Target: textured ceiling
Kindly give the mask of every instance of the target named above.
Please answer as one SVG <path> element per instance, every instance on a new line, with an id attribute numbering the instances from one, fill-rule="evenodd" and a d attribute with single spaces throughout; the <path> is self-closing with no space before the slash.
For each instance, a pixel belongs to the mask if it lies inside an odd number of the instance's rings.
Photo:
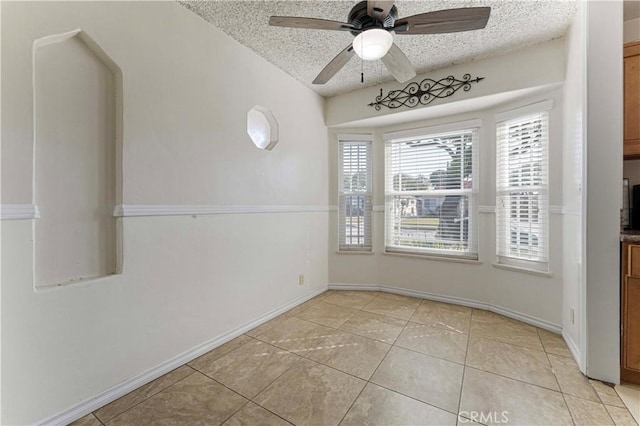
<path id="1" fill-rule="evenodd" d="M 210 0 L 206 1 L 180 1 L 180 3 L 321 95 L 327 97 L 393 80 L 381 61 L 362 61 L 356 56 L 325 85 L 311 85 L 312 81 L 328 62 L 353 41 L 353 36 L 348 32 L 269 27 L 268 20 L 271 15 L 311 17 L 345 22 L 355 1 L 230 1 Z M 500 54 L 560 37 L 567 31 L 577 8 L 575 1 L 508 1 L 484 0 L 450 1 L 396 0 L 399 18 L 435 10 L 477 6 L 489 6 L 493 9 L 486 29 L 459 33 L 431 35 L 394 35 L 395 42 L 406 54 L 419 74 L 452 65 Z M 365 84 L 360 82 L 361 67 L 364 71 Z"/>

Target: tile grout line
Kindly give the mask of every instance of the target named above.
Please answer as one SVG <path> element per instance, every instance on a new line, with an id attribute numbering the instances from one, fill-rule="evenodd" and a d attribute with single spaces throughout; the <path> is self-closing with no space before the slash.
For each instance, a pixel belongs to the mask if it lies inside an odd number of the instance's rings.
<path id="1" fill-rule="evenodd" d="M 558 379 L 558 378 L 548 353 L 545 348 L 543 343 L 538 330 L 536 330 L 539 339 L 540 339 L 544 349 L 545 349 L 545 354 L 559 389 L 564 403 L 573 424 L 576 425 L 576 420 L 575 422 L 574 416 L 566 400 L 566 398 Z"/>
<path id="2" fill-rule="evenodd" d="M 403 330 L 391 341 L 379 339 L 350 330 L 345 329 L 341 328 L 355 316 L 359 313 L 364 313 L 364 314 L 377 316 L 382 318 L 381 323 L 383 319 L 388 319 L 396 321 L 402 321 L 406 323 L 402 325 L 404 331 L 404 328 L 407 324 L 408 320 L 405 320 L 376 313 L 371 312 L 358 309 L 359 312 L 355 314 L 338 328 L 341 331 L 349 332 L 349 333 L 375 341 L 391 345 L 393 345 Z M 389 326 L 389 324 L 384 324 L 379 327 Z"/>
<path id="3" fill-rule="evenodd" d="M 250 401 L 273 414 L 282 419 L 288 423 L 295 424 L 281 416 L 276 413 L 274 413 L 267 408 L 263 406 L 256 401 L 254 399 L 279 379 L 287 372 L 292 368 L 303 360 L 307 360 L 311 362 L 314 362 L 327 368 L 344 373 L 339 370 L 333 368 L 325 365 L 319 362 L 313 360 L 307 357 L 303 354 L 297 354 L 289 350 L 277 347 L 287 352 L 300 358 L 297 362 L 290 366 L 277 377 L 266 386 L 259 391 Z M 296 316 L 299 314 L 295 314 L 291 317 L 301 320 L 307 321 L 317 325 L 316 329 L 322 326 L 336 330 L 338 329 L 314 322 L 307 319 L 299 318 Z M 318 344 L 321 345 L 332 336 L 328 336 Z M 307 310 L 308 309 L 304 309 L 301 313 Z M 270 344 L 265 342 L 263 343 Z M 357 378 L 361 380 L 363 379 Z"/>
<path id="4" fill-rule="evenodd" d="M 389 391 L 408 398 L 418 402 L 435 408 L 442 411 L 450 413 L 457 416 L 457 413 L 454 413 L 446 409 L 427 402 L 421 400 L 415 397 L 408 395 L 396 390 L 392 389 L 380 384 L 371 381 L 375 374 L 378 370 L 380 366 L 394 347 L 402 349 L 406 349 L 395 344 L 395 343 L 399 337 L 404 331 L 409 324 L 409 320 L 407 322 L 387 353 L 367 382 L 367 384 L 371 384 L 379 387 Z M 412 351 L 412 352 L 428 356 L 430 356 L 416 351 Z M 422 303 L 421 302 L 416 309 L 417 310 Z"/>
<path id="5" fill-rule="evenodd" d="M 248 398 L 245 396 L 234 390 L 210 376 L 204 373 L 199 371 L 202 374 L 208 378 L 240 396 L 245 399 L 246 399 L 246 402 L 233 413 L 220 423 L 220 425 L 224 424 L 229 419 L 234 416 L 241 410 L 250 403 L 253 403 L 271 413 L 284 420 L 286 420 L 262 406 L 253 401 L 253 398 Z M 270 384 L 266 386 L 256 394 L 256 396 L 270 385 L 271 383 Z M 279 375 L 278 378 L 280 377 Z"/>
<path id="6" fill-rule="evenodd" d="M 261 339 L 260 336 L 267 333 L 271 329 L 269 329 L 254 338 L 263 343 L 270 345 L 287 352 L 300 356 L 305 356 L 296 352 L 300 352 L 303 350 L 298 350 L 288 349 L 277 345 L 273 342 Z M 307 322 L 315 326 L 312 330 L 309 330 L 309 333 L 312 333 L 321 327 L 329 328 L 333 329 L 338 330 L 338 329 L 306 320 L 294 316 L 290 318 L 300 321 Z M 331 336 L 319 336 L 319 338 L 325 337 L 317 344 L 319 345 L 323 343 Z M 294 340 L 293 338 L 288 340 Z"/>
<path id="7" fill-rule="evenodd" d="M 243 395 L 202 371 L 190 366 L 194 370 L 238 395 L 247 400 L 245 403 L 223 421 L 219 424 L 221 425 L 235 415 L 243 408 L 251 402 L 275 415 L 280 418 L 290 423 L 285 419 L 275 413 L 272 412 L 266 408 L 256 403 L 253 399 L 295 365 L 301 361 L 298 360 L 290 366 L 271 382 L 257 392 L 252 398 L 248 398 L 247 396 Z M 235 349 L 213 360 L 214 362 L 238 350 L 252 342 L 248 342 Z M 284 350 L 276 346 L 272 345 L 257 338 L 243 334 L 250 339 L 272 346 L 280 350 Z M 302 358 L 298 355 L 285 350 L 287 352 L 292 355 Z M 269 330 L 274 327 L 271 327 L 264 332 Z"/>
<path id="8" fill-rule="evenodd" d="M 510 342 L 506 342 L 490 336 L 477 336 L 488 340 L 489 340 L 509 345 L 514 346 L 520 348 L 524 348 L 546 353 L 544 346 L 541 341 L 538 333 L 536 328 L 536 335 L 540 341 L 540 347 L 543 349 L 534 348 L 520 344 Z M 469 333 L 470 335 L 471 333 L 471 329 Z M 474 318 L 473 317 L 473 313 L 472 314 L 472 318 Z M 472 319 L 472 324 L 474 320 Z"/>
<path id="9" fill-rule="evenodd" d="M 467 368 L 475 369 L 475 368 L 467 364 L 468 353 L 469 351 L 469 346 L 471 339 L 471 330 L 475 309 L 471 308 L 471 314 L 469 320 L 469 328 L 467 344 L 467 349 L 465 353 L 465 359 L 461 389 L 460 394 L 460 399 L 458 408 L 458 412 L 457 416 L 459 421 L 460 415 L 460 411 L 462 398 L 462 394 L 464 387 L 464 381 L 466 373 Z M 483 371 L 485 370 L 478 369 L 476 370 Z M 485 372 L 491 374 L 496 374 L 489 372 Z M 481 424 L 483 423 L 477 422 Z"/>
<path id="10" fill-rule="evenodd" d="M 111 423 L 112 421 L 128 412 L 134 408 L 140 405 L 159 394 L 165 391 L 169 388 L 195 374 L 200 372 L 192 368 L 193 367 L 187 366 L 192 370 L 194 370 L 190 374 L 166 387 L 135 404 L 130 407 L 124 411 L 113 417 L 107 421 L 103 422 L 99 419 L 97 415 L 96 416 L 100 422 L 104 424 L 107 423 Z M 173 371 L 178 370 L 177 369 L 171 370 Z M 114 400 L 113 402 L 118 401 Z M 183 366 L 177 367 L 179 368 Z"/>
<path id="11" fill-rule="evenodd" d="M 558 389 L 554 389 L 544 386 L 540 384 L 532 383 L 520 378 L 517 378 L 476 366 L 470 365 L 465 361 L 465 365 L 476 370 L 495 375 L 501 377 L 544 389 L 556 392 L 563 393 L 549 359 L 547 351 L 542 351 L 528 347 L 521 346 L 512 344 L 489 338 L 482 336 L 474 336 L 477 340 L 478 338 L 487 340 L 510 346 L 521 349 L 527 349 L 532 351 L 539 352 L 543 353 L 549 364 L 550 369 L 558 386 Z M 471 338 L 471 334 L 469 334 L 469 338 Z"/>
<path id="12" fill-rule="evenodd" d="M 559 390 L 553 389 L 543 386 L 525 381 L 525 380 L 512 377 L 499 373 L 474 366 L 467 364 L 465 359 L 465 367 L 466 367 L 489 374 L 528 385 L 536 387 L 542 389 L 558 393 L 564 394 L 560 386 L 552 367 L 552 372 L 556 381 Z M 591 401 L 580 398 L 570 394 L 567 394 L 573 397 L 581 399 L 587 401 Z M 545 355 L 546 355 L 550 365 L 551 364 L 548 358 L 548 355 L 545 351 Z"/>
<path id="13" fill-rule="evenodd" d="M 466 365 L 466 367 L 485 373 L 497 376 L 506 379 L 532 386 L 545 390 L 558 393 L 562 393 L 562 391 L 548 388 L 540 385 L 527 382 L 521 379 L 518 379 L 501 374 L 490 371 L 485 370 L 471 365 Z M 583 399 L 582 397 L 578 399 Z M 573 395 L 569 395 L 573 397 Z"/>
<path id="14" fill-rule="evenodd" d="M 193 374 L 198 371 L 192 367 L 186 364 L 180 366 L 142 386 L 139 387 L 115 400 L 95 410 L 91 413 L 96 417 L 101 424 L 105 425 L 121 415 L 127 412 L 133 408 L 139 405 L 162 392 L 168 388 L 192 375 Z M 157 380 L 177 370 L 184 366 L 194 371 L 189 374 L 181 379 L 174 382 L 165 387 L 160 389 L 156 392 L 149 395 L 139 402 L 135 404 L 123 411 L 112 417 L 108 420 L 104 421 L 98 417 L 97 412 L 101 409 L 117 401 L 138 390 L 147 385 L 152 383 Z"/>
<path id="15" fill-rule="evenodd" d="M 294 424 L 283 417 L 263 406 L 257 403 L 251 399 L 249 399 L 245 406 L 251 403 L 252 403 L 270 413 L 275 416 L 292 425 L 294 425 Z M 228 419 L 224 421 L 226 422 Z"/>
<path id="16" fill-rule="evenodd" d="M 449 413 L 455 416 L 458 415 L 452 411 L 433 404 L 433 403 L 423 401 L 415 397 L 387 387 L 378 383 L 369 381 L 368 384 L 379 387 L 388 391 L 402 396 L 411 399 L 424 405 L 427 405 L 436 409 L 442 411 Z"/>
<path id="17" fill-rule="evenodd" d="M 303 358 L 313 362 L 317 362 L 304 356 L 294 353 L 290 351 L 270 344 L 261 340 L 257 337 L 251 336 L 245 333 L 243 335 L 252 340 L 258 341 L 272 346 L 280 350 L 283 350 L 300 358 L 295 363 L 290 366 L 271 382 L 263 388 L 259 390 L 253 398 L 248 398 L 232 389 L 200 370 L 188 364 L 196 359 L 189 361 L 171 371 L 174 371 L 182 367 L 189 368 L 192 372 L 181 379 L 176 381 L 152 394 L 113 417 L 107 421 L 110 422 L 126 413 L 155 396 L 165 391 L 169 388 L 186 379 L 194 374 L 199 373 L 218 384 L 247 400 L 243 405 L 238 408 L 235 412 L 225 419 L 222 423 L 232 417 L 250 402 L 252 402 L 264 409 L 270 412 L 269 410 L 256 403 L 253 399 L 267 388 L 293 367 L 299 363 Z M 248 342 L 222 355 L 214 360 L 215 361 L 232 353 L 240 349 L 251 342 Z M 105 424 L 95 413 L 104 406 L 90 413 L 97 421 L 103 425 Z M 347 374 L 349 374 L 336 369 L 318 362 L 319 364 L 336 371 Z M 144 385 L 113 401 L 114 402 L 122 398 L 138 389 L 142 388 Z M 271 326 L 259 334 L 265 333 L 273 328 L 275 326 Z M 319 326 L 324 326 L 329 328 L 333 328 L 325 325 L 316 323 L 309 321 Z M 274 413 L 273 414 L 288 422 L 288 421 Z M 326 341 L 330 336 L 327 336 L 322 342 Z M 292 316 L 297 318 L 298 313 Z M 304 309 L 301 313 L 305 311 L 311 307 Z M 356 376 L 350 375 L 359 379 L 363 380 Z M 379 296 L 377 294 L 372 300 Z M 166 376 L 169 372 L 160 377 Z M 362 309 L 354 309 L 359 311 Z M 336 304 L 331 306 L 337 306 Z M 337 330 L 339 329 L 335 328 L 333 329 Z M 281 317 L 279 316 L 275 318 Z"/>
<path id="18" fill-rule="evenodd" d="M 369 382 L 368 379 L 362 388 L 342 417 L 338 425 L 342 422 L 364 390 Z M 337 369 L 318 361 L 311 359 L 304 355 L 304 358 L 312 362 L 315 362 L 323 366 L 350 376 L 362 380 L 364 380 L 358 377 L 342 371 Z M 347 332 L 343 330 L 338 329 L 351 318 L 358 313 L 357 312 L 352 315 L 344 322 L 337 328 L 334 330 L 353 335 L 355 334 Z M 323 341 L 318 344 L 321 345 L 328 340 L 332 336 L 327 336 Z M 359 308 L 352 308 L 359 312 L 362 310 Z M 372 299 L 370 300 L 376 299 L 377 295 Z M 364 336 L 358 336 L 364 338 Z M 390 351 L 391 345 L 389 349 Z"/>
<path id="19" fill-rule="evenodd" d="M 546 353 L 546 351 L 541 342 L 541 348 L 543 349 L 533 348 L 530 346 L 526 346 L 524 345 L 511 342 L 506 342 L 498 339 L 494 337 L 481 335 L 480 336 L 476 336 L 478 337 L 500 343 L 505 344 L 519 348 L 523 348 Z M 537 336 L 537 332 L 536 330 L 536 334 Z"/>
<path id="20" fill-rule="evenodd" d="M 430 357 L 456 364 L 457 365 L 464 366 L 465 364 L 464 362 L 460 362 L 449 360 L 451 359 L 444 358 L 440 356 L 429 354 L 410 348 L 407 348 L 403 346 L 398 345 L 394 343 L 393 346 L 405 350 L 421 355 Z M 464 334 L 467 336 L 469 335 Z M 486 370 L 481 370 L 484 371 Z"/>
<path id="21" fill-rule="evenodd" d="M 544 349 L 544 347 L 542 350 L 534 348 L 527 346 L 520 345 L 502 341 L 495 338 L 487 337 L 480 335 L 481 336 L 474 335 L 475 338 L 478 338 L 487 340 L 501 344 L 511 346 L 515 348 L 521 349 L 525 349 L 541 353 L 547 354 L 547 353 Z M 556 354 L 551 354 L 554 355 Z M 567 357 L 562 357 L 565 358 Z"/>
<path id="22" fill-rule="evenodd" d="M 343 333 L 364 338 L 377 343 L 382 343 L 388 345 L 388 349 L 367 380 L 308 357 L 308 354 L 312 352 L 307 350 L 300 354 L 291 350 L 285 349 L 263 340 L 257 336 L 268 332 L 276 327 L 276 325 L 269 327 L 254 337 L 247 334 L 243 335 L 254 341 L 258 341 L 298 357 L 296 361 L 288 367 L 279 375 L 256 393 L 253 398 L 247 398 L 198 369 L 186 363 L 171 371 L 174 371 L 183 366 L 187 367 L 193 371 L 185 377 L 173 383 L 150 395 L 141 401 L 111 419 L 111 421 L 127 412 L 151 398 L 163 392 L 197 372 L 247 400 L 244 404 L 243 404 L 223 421 L 223 423 L 233 417 L 250 403 L 253 403 L 284 421 L 288 422 L 290 421 L 273 412 L 257 403 L 254 399 L 277 381 L 285 374 L 305 359 L 318 365 L 322 366 L 365 382 L 363 387 L 345 412 L 340 421 L 341 424 L 363 393 L 365 388 L 370 384 L 374 385 L 393 393 L 404 396 L 418 402 L 455 415 L 460 419 L 460 412 L 464 382 L 467 367 L 525 384 L 552 391 L 561 393 L 566 407 L 574 424 L 575 421 L 566 401 L 565 395 L 570 395 L 563 392 L 550 360 L 549 353 L 544 345 L 539 329 L 536 327 L 536 333 L 551 369 L 558 387 L 559 391 L 518 379 L 467 365 L 471 335 L 471 326 L 475 309 L 471 309 L 471 313 L 468 332 L 466 333 L 467 339 L 465 352 L 464 363 L 460 363 L 444 358 L 401 346 L 397 344 L 402 334 L 413 324 L 424 326 L 429 326 L 447 330 L 446 327 L 437 327 L 437 325 L 420 323 L 411 321 L 419 309 L 427 299 L 421 299 L 411 314 L 408 319 L 401 318 L 377 312 L 373 312 L 365 310 L 368 305 L 381 297 L 384 294 L 376 291 L 374 296 L 360 307 L 350 307 L 337 304 L 326 301 L 331 295 L 326 295 L 315 303 L 289 317 L 309 322 L 317 326 L 314 330 L 320 327 L 326 327 L 339 333 Z M 442 360 L 463 366 L 462 380 L 460 386 L 460 392 L 458 400 L 457 414 L 432 404 L 383 386 L 371 381 L 394 347 L 412 352 L 420 355 Z M 391 342 L 375 339 L 368 336 L 359 334 L 339 328 L 359 313 L 364 313 L 405 322 L 400 332 Z M 329 326 L 304 318 L 297 317 L 320 303 L 347 310 L 354 312 L 343 322 L 337 327 Z M 540 350 L 529 347 L 493 339 L 489 337 L 485 339 L 520 348 L 527 349 L 539 352 Z M 591 383 L 590 384 L 606 412 L 609 418 L 613 420 L 600 396 Z M 215 361 L 230 354 L 239 350 L 251 342 L 249 341 L 244 344 L 221 356 L 214 359 Z M 329 334 L 317 344 L 321 346 L 333 336 Z M 101 424 L 105 424 L 95 414 L 101 407 L 90 414 Z M 281 316 L 287 316 L 288 311 L 272 319 L 272 321 Z M 317 297 L 327 293 L 325 292 L 315 297 Z M 554 354 L 554 356 L 563 356 Z M 584 401 L 595 402 L 590 400 Z M 575 397 L 583 400 L 583 398 Z"/>
<path id="23" fill-rule="evenodd" d="M 605 412 L 611 421 L 613 425 L 616 425 L 615 421 L 607 409 L 605 404 L 600 395 L 600 394 L 595 387 L 591 382 L 591 381 L 596 379 L 591 379 L 587 376 L 586 376 L 589 383 L 589 384 L 593 389 Z M 583 398 L 575 397 L 576 398 L 582 399 Z"/>
<path id="24" fill-rule="evenodd" d="M 215 362 L 220 359 L 234 352 L 235 352 L 251 342 L 247 342 L 243 344 L 242 344 L 236 348 L 231 350 L 228 352 L 223 354 L 212 360 L 212 362 Z M 182 364 L 188 366 L 196 371 L 200 372 L 204 374 L 204 372 L 193 366 L 188 363 L 184 364 Z M 218 348 L 223 346 L 228 343 L 232 342 L 234 340 L 238 339 L 239 336 L 212 350 L 212 351 Z M 240 335 L 246 337 L 252 340 L 260 340 L 253 337 L 249 336 L 245 334 Z M 192 362 L 200 358 L 200 357 L 197 358 L 188 362 Z M 206 353 L 201 356 L 201 357 L 205 355 L 206 355 Z"/>
<path id="25" fill-rule="evenodd" d="M 566 404 L 573 421 L 573 415 L 567 404 L 565 396 L 569 396 L 587 402 L 598 403 L 598 402 L 575 395 L 563 391 L 551 362 L 549 355 L 565 358 L 570 358 L 555 353 L 551 353 L 547 351 L 541 338 L 539 329 L 537 329 L 538 335 L 543 345 L 547 359 L 549 363 L 552 367 L 552 371 L 564 400 Z M 606 405 L 600 396 L 600 395 L 591 382 L 591 380 L 595 380 L 583 375 L 588 381 L 590 386 L 593 390 L 608 416 L 615 426 L 615 422 L 614 420 L 606 408 Z"/>
<path id="26" fill-rule="evenodd" d="M 394 343 L 392 343 L 381 360 L 376 367 L 373 372 L 367 380 L 357 396 L 353 401 L 340 420 L 339 425 L 342 423 L 357 401 L 362 393 L 363 393 L 365 388 L 371 383 L 371 380 L 393 348 Z M 400 335 L 403 332 L 401 331 Z M 372 299 L 373 300 L 376 298 Z M 406 328 L 406 323 L 405 326 Z M 404 331 L 404 326 L 403 329 Z"/>
<path id="27" fill-rule="evenodd" d="M 362 394 L 369 383 L 369 381 L 366 381 L 364 385 L 356 397 L 352 402 L 343 415 L 338 423 L 340 426 L 356 402 Z"/>
<path id="28" fill-rule="evenodd" d="M 343 330 L 339 328 L 335 328 L 320 324 L 320 326 L 324 326 L 335 330 L 341 333 L 349 334 L 353 336 L 360 337 L 370 340 L 377 343 L 382 343 L 390 346 L 385 354 L 385 358 L 393 345 L 386 342 L 381 341 L 356 334 L 347 330 Z M 361 378 L 352 374 L 338 369 L 332 366 L 323 363 L 323 362 L 310 358 L 305 355 L 301 355 L 306 359 L 336 371 L 367 382 L 368 383 L 369 381 Z M 328 336 L 319 344 L 322 344 L 332 336 Z M 380 362 L 372 374 L 373 375 L 379 366 L 382 361 Z M 362 310 L 355 308 L 353 308 L 360 311 Z"/>
<path id="29" fill-rule="evenodd" d="M 605 405 L 605 408 L 608 407 L 620 408 L 625 409 L 635 423 L 635 426 L 640 426 L 640 417 L 636 416 L 635 409 L 632 413 L 631 407 L 627 403 L 626 397 L 625 400 L 619 392 L 618 394 L 618 390 L 614 388 L 615 393 L 622 403 L 623 407 L 616 406 L 612 405 Z M 626 385 L 630 385 L 633 386 L 629 389 L 635 389 L 636 385 L 626 382 L 621 382 L 620 386 L 624 388 L 630 388 Z M 639 391 L 638 395 L 638 402 L 640 405 L 640 393 Z M 640 416 L 640 411 L 638 411 L 638 415 Z M 637 390 L 640 391 L 640 390 L 640 386 Z"/>
<path id="30" fill-rule="evenodd" d="M 242 408 L 250 402 L 252 402 L 270 412 L 271 411 L 254 401 L 255 396 L 256 397 L 277 380 L 290 369 L 299 363 L 300 359 L 294 363 L 286 369 L 272 381 L 268 384 L 262 388 L 252 397 L 248 397 L 239 393 L 226 385 L 225 384 L 202 372 L 199 372 L 204 375 L 208 378 L 212 380 L 247 400 L 247 401 L 240 409 L 236 410 L 232 416 L 228 417 L 225 421 L 234 415 Z M 298 356 L 299 358 L 303 358 L 295 354 L 288 353 L 292 355 Z"/>
<path id="31" fill-rule="evenodd" d="M 202 374 L 208 378 L 220 384 L 226 388 L 238 394 L 246 399 L 248 399 L 247 398 L 225 385 L 207 374 L 207 373 L 192 366 L 188 366 L 198 372 Z M 239 347 L 232 350 L 212 360 L 212 362 L 215 362 L 224 357 L 242 348 L 252 342 L 246 342 L 246 343 L 239 346 Z M 257 340 L 261 342 L 260 340 L 247 335 L 242 335 L 252 340 Z M 187 365 L 189 364 L 184 364 Z"/>
<path id="32" fill-rule="evenodd" d="M 432 355 L 423 353 L 415 350 L 397 345 L 397 342 L 400 336 L 406 329 L 410 323 L 428 326 L 432 324 L 424 324 L 411 321 L 417 310 L 422 304 L 424 300 L 420 302 L 408 320 L 374 312 L 367 311 L 363 309 L 364 307 L 380 296 L 378 295 L 361 308 L 350 308 L 363 312 L 389 318 L 401 320 L 406 322 L 401 331 L 391 344 L 391 348 L 387 352 L 369 380 L 367 380 L 367 384 L 371 383 L 382 388 L 387 390 L 409 398 L 421 403 L 429 405 L 441 410 L 451 412 L 442 408 L 425 402 L 397 391 L 378 384 L 370 380 L 375 374 L 393 347 L 395 347 L 403 349 L 422 355 L 430 356 L 439 359 L 455 363 L 459 365 L 463 365 L 463 385 L 464 381 L 464 374 L 467 367 L 475 369 L 483 372 L 519 382 L 528 385 L 535 386 L 539 388 L 562 394 L 565 404 L 570 415 L 571 413 L 566 402 L 562 389 L 559 384 L 557 377 L 554 372 L 554 376 L 559 390 L 552 389 L 525 381 L 520 379 L 518 379 L 482 369 L 473 367 L 467 365 L 469 342 L 471 336 L 470 329 L 467 335 L 467 349 L 465 353 L 465 362 L 462 364 L 447 359 Z M 536 326 L 536 335 L 539 339 L 542 350 L 520 345 L 502 341 L 488 337 L 486 339 L 494 341 L 518 348 L 527 349 L 538 352 L 544 352 L 548 362 L 551 364 L 545 347 L 539 334 L 538 328 Z M 353 377 L 362 379 L 358 377 L 317 361 L 314 361 L 322 365 L 332 369 L 349 375 Z M 338 328 L 337 330 L 351 334 L 357 334 Z M 460 407 L 462 392 L 462 386 L 461 389 L 461 393 L 459 398 L 458 411 Z M 357 335 L 359 336 L 371 339 L 371 340 L 378 341 L 377 339 L 373 339 L 368 336 Z M 358 395 L 347 412 L 350 410 L 359 396 Z M 473 308 L 471 311 L 471 316 L 473 316 Z M 335 306 L 344 307 L 339 305 L 333 305 Z M 326 302 L 324 303 L 331 304 L 330 302 Z M 571 416 L 572 420 L 573 423 L 573 417 Z M 562 356 L 561 354 L 556 356 Z M 457 413 L 451 413 L 455 415 Z M 575 397 L 581 399 L 583 398 Z"/>
<path id="33" fill-rule="evenodd" d="M 232 417 L 234 416 L 240 411 L 248 404 L 252 401 L 246 398 L 245 397 L 246 400 L 240 407 L 218 424 L 218 426 L 222 425 L 223 424 Z"/>
<path id="34" fill-rule="evenodd" d="M 421 400 L 414 397 L 371 381 L 373 377 L 378 370 L 380 366 L 394 347 L 410 351 L 419 355 L 428 356 L 438 359 L 454 363 L 458 365 L 465 365 L 456 362 L 417 351 L 399 346 L 396 343 L 400 336 L 409 325 L 410 319 L 408 320 L 402 320 L 406 322 L 402 330 L 395 339 L 391 346 L 372 374 L 369 380 L 366 380 L 367 384 L 371 384 L 397 394 L 411 399 L 418 402 L 452 414 L 453 415 L 457 416 L 458 414 L 441 407 L 435 405 Z M 412 318 L 415 313 L 425 300 L 422 299 L 415 309 L 410 318 Z M 358 377 L 326 365 L 326 367 L 336 370 L 357 378 Z M 377 313 L 373 313 L 373 314 L 395 319 L 399 318 Z M 356 402 L 357 398 L 355 399 L 345 416 L 349 413 L 348 412 Z M 360 309 L 361 312 L 372 313 L 364 310 Z M 418 323 L 412 323 L 415 324 L 425 325 Z"/>
<path id="35" fill-rule="evenodd" d="M 89 414 L 92 416 L 93 416 L 94 420 L 95 418 L 97 422 L 98 420 L 98 423 L 104 426 L 106 424 L 100 420 L 94 413 L 95 412 L 93 412 Z"/>
<path id="36" fill-rule="evenodd" d="M 463 393 L 464 383 L 467 366 L 467 361 L 469 349 L 469 346 L 471 338 L 471 324 L 473 320 L 473 309 L 469 318 L 469 328 L 467 336 L 467 341 L 463 366 L 463 372 L 460 387 L 460 392 L 458 402 L 457 415 L 456 413 L 457 418 L 457 422 L 459 422 L 461 409 L 462 393 Z"/>

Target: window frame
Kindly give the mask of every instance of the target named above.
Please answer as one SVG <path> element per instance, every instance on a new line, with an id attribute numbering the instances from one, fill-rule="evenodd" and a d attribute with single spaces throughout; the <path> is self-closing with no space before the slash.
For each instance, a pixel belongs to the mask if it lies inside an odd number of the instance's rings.
<path id="1" fill-rule="evenodd" d="M 337 134 L 338 150 L 338 253 L 365 253 L 369 254 L 373 253 L 373 228 L 372 224 L 373 218 L 373 141 L 374 139 L 373 134 Z M 367 191 L 363 192 L 345 192 L 344 187 L 343 147 L 347 145 L 357 145 L 366 146 L 368 158 L 366 166 L 367 173 L 366 180 Z M 347 244 L 346 239 L 347 236 L 345 230 L 347 225 L 346 221 L 347 215 L 342 213 L 345 208 L 344 201 L 349 194 L 357 194 L 363 197 L 362 207 L 357 207 L 363 209 L 363 244 Z"/>
<path id="2" fill-rule="evenodd" d="M 550 177 L 549 154 L 551 118 L 550 112 L 553 107 L 553 100 L 546 100 L 496 114 L 495 119 L 495 135 L 496 145 L 495 154 L 496 168 L 495 201 L 496 205 L 495 232 L 496 243 L 495 252 L 497 265 L 545 273 L 549 273 L 550 229 L 550 212 L 549 187 Z M 501 174 L 505 173 L 503 160 L 500 158 L 501 150 L 500 146 L 503 140 L 500 136 L 502 126 L 507 126 L 509 122 L 520 121 L 528 117 L 540 114 L 543 121 L 544 119 L 540 166 L 541 183 L 537 185 L 532 184 L 526 187 L 527 191 L 517 191 L 519 185 L 501 185 Z M 536 199 L 528 198 L 529 202 L 536 202 L 538 223 L 542 222 L 543 229 L 538 234 L 538 242 L 543 241 L 542 254 L 534 258 L 518 255 L 510 252 L 512 230 L 508 232 L 504 229 L 506 221 L 501 220 L 500 199 L 513 192 L 538 192 Z M 510 211 L 511 207 L 504 207 Z M 535 167 L 529 164 L 530 169 Z"/>
<path id="3" fill-rule="evenodd" d="M 480 186 L 479 169 L 479 151 L 482 123 L 480 119 L 462 121 L 414 129 L 404 130 L 384 133 L 385 149 L 385 171 L 384 175 L 385 183 L 384 187 L 385 205 L 385 253 L 402 255 L 417 256 L 428 259 L 445 260 L 479 261 L 479 192 Z M 472 187 L 465 190 L 464 188 L 452 190 L 442 189 L 438 190 L 398 191 L 393 190 L 393 179 L 390 175 L 392 156 L 389 151 L 391 145 L 415 140 L 432 138 L 442 135 L 450 134 L 456 132 L 465 133 L 472 132 L 471 159 L 471 165 Z M 438 196 L 456 194 L 469 197 L 467 239 L 467 251 L 461 251 L 432 248 L 422 248 L 392 245 L 389 243 L 392 234 L 390 220 L 390 199 L 404 195 L 418 195 L 423 193 L 427 195 Z"/>

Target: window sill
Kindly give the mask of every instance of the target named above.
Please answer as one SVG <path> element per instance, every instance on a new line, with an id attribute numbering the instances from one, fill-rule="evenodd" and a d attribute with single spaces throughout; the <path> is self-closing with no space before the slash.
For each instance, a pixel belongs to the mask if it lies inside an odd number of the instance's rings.
<path id="1" fill-rule="evenodd" d="M 498 263 L 493 263 L 492 266 L 499 269 L 509 270 L 511 271 L 530 274 L 532 275 L 536 275 L 549 278 L 553 277 L 553 274 L 549 271 L 543 271 L 525 267 L 519 266 L 510 265 Z"/>
<path id="2" fill-rule="evenodd" d="M 336 254 L 345 255 L 373 255 L 376 254 L 372 251 L 359 251 L 355 250 L 351 251 L 341 251 L 339 250 L 335 252 Z"/>
<path id="3" fill-rule="evenodd" d="M 461 258 L 450 257 L 429 255 L 416 254 L 395 252 L 388 252 L 386 251 L 382 253 L 387 256 L 395 256 L 412 258 L 428 260 L 437 261 L 449 262 L 454 263 L 461 263 L 475 265 L 480 265 L 483 263 L 481 261 L 473 259 Z"/>

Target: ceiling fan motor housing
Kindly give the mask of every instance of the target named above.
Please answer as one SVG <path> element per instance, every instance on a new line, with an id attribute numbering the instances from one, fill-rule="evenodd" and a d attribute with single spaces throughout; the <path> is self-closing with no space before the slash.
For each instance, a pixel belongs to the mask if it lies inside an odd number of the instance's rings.
<path id="1" fill-rule="evenodd" d="M 393 41 L 393 34 L 405 35 L 438 34 L 482 29 L 486 27 L 491 11 L 491 7 L 470 7 L 432 11 L 405 17 L 398 21 L 398 12 L 393 0 L 369 0 L 358 2 L 348 14 L 348 22 L 343 22 L 317 18 L 286 16 L 270 16 L 269 25 L 276 26 L 321 30 L 348 31 L 355 37 L 354 41 L 327 64 L 314 80 L 312 84 L 326 84 L 356 54 L 364 60 L 381 60 L 398 82 L 406 82 L 417 74 L 408 58 Z"/>
<path id="2" fill-rule="evenodd" d="M 357 36 L 362 30 L 366 30 L 372 28 L 380 28 L 389 29 L 393 27 L 398 16 L 397 7 L 394 5 L 382 22 L 368 15 L 367 12 L 367 0 L 358 3 L 352 8 L 348 16 L 348 22 L 358 29 L 358 31 L 351 31 L 352 35 Z"/>

